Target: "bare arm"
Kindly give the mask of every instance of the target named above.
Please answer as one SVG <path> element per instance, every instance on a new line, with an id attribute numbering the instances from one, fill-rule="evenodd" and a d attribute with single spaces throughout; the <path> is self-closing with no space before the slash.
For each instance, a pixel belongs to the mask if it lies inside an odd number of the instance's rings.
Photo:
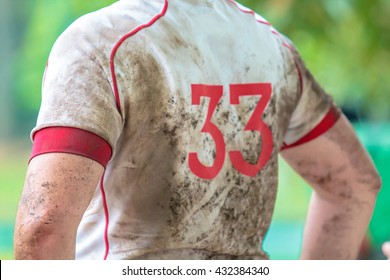
<path id="1" fill-rule="evenodd" d="M 356 259 L 360 245 L 362 241 L 374 208 L 376 197 L 381 185 L 381 180 L 369 156 L 360 143 L 347 119 L 342 115 L 333 127 L 317 139 L 299 146 L 283 151 L 282 156 L 314 189 L 309 209 L 305 230 L 301 258 L 304 259 Z"/>
<path id="2" fill-rule="evenodd" d="M 15 259 L 75 259 L 75 243 L 77 228 L 103 173 L 103 167 L 96 162 L 87 158 L 75 155 L 62 153 L 52 153 L 38 156 L 31 160 L 28 170 L 25 183 L 18 209 L 15 228 Z"/>

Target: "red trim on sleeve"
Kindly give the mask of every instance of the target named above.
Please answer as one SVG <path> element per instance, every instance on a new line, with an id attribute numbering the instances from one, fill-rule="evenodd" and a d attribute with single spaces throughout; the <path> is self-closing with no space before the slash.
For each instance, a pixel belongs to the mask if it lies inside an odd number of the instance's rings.
<path id="1" fill-rule="evenodd" d="M 36 156 L 48 153 L 67 153 L 79 155 L 89 158 L 99 163 L 105 167 L 110 159 L 112 154 L 112 149 L 108 142 L 99 136 L 90 132 L 81 129 L 69 127 L 49 127 L 37 131 L 33 136 L 34 143 L 30 160 Z"/>
<path id="2" fill-rule="evenodd" d="M 288 145 L 284 144 L 281 150 L 283 150 L 297 146 L 313 140 L 321 135 L 330 129 L 336 122 L 340 116 L 341 115 L 339 111 L 336 107 L 332 106 L 329 111 L 323 119 L 313 130 L 296 142 Z"/>

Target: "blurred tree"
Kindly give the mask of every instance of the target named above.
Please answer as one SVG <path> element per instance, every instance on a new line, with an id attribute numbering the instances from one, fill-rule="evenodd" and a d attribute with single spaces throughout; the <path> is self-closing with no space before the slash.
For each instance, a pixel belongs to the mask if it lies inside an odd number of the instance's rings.
<path id="1" fill-rule="evenodd" d="M 0 90 L 0 137 L 9 139 L 12 138 L 12 133 L 15 128 L 18 127 L 18 123 L 14 120 L 16 115 L 20 112 L 13 102 L 16 97 L 15 85 L 24 72 L 14 74 L 13 70 L 15 66 L 15 60 L 20 54 L 18 48 L 23 40 L 26 24 L 29 19 L 29 13 L 32 2 L 26 2 L 23 0 L 0 0 L 0 36 L 1 40 L 0 49 L 0 75 L 1 79 Z"/>
<path id="2" fill-rule="evenodd" d="M 10 99 L 10 83 L 9 68 L 11 64 L 9 54 L 11 51 L 11 45 L 9 40 L 2 40 L 0 47 L 0 61 L 2 62 L 2 66 L 0 68 L 0 75 L 1 79 L 0 86 L 0 138 L 7 138 L 11 131 L 11 111 L 8 104 L 11 104 Z M 0 38 L 10 38 L 10 30 L 11 20 L 8 11 L 12 2 L 9 0 L 0 0 L 0 4 L 2 8 L 0 11 Z"/>

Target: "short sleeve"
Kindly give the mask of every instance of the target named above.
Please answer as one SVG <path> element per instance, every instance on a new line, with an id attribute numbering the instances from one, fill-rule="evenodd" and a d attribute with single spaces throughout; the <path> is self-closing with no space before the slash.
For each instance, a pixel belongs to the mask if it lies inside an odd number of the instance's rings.
<path id="1" fill-rule="evenodd" d="M 97 49 L 97 42 L 99 38 L 87 33 L 81 32 L 76 25 L 72 26 L 59 37 L 51 52 L 44 78 L 42 89 L 42 99 L 36 127 L 32 131 L 31 136 L 34 142 L 33 151 L 38 149 L 34 140 L 42 131 L 49 132 L 48 128 L 63 128 L 67 130 L 60 132 L 51 130 L 50 137 L 39 137 L 41 145 L 43 140 L 44 147 L 55 145 L 57 152 L 69 152 L 82 154 L 86 151 L 74 152 L 80 149 L 86 149 L 81 147 L 68 147 L 80 142 L 86 143 L 89 141 L 93 144 L 100 141 L 109 145 L 110 150 L 114 150 L 116 141 L 121 133 L 122 125 L 122 119 L 117 107 L 107 70 L 101 62 L 105 60 L 104 49 Z M 52 137 L 63 133 L 66 137 Z M 43 149 L 32 155 L 44 153 Z M 98 144 L 94 150 L 102 149 Z M 72 141 L 78 137 L 80 141 Z M 68 141 L 61 144 L 57 142 Z"/>
<path id="2" fill-rule="evenodd" d="M 314 78 L 295 49 L 291 47 L 295 60 L 300 87 L 299 101 L 298 101 L 290 119 L 284 140 L 284 144 L 282 150 L 302 144 L 312 140 L 324 133 L 334 125 L 340 115 L 340 111 L 335 105 L 331 96 L 327 94 Z"/>

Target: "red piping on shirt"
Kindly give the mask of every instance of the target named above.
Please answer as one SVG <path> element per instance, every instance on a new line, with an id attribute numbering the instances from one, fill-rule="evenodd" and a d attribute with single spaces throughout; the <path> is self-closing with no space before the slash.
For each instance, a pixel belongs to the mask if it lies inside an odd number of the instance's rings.
<path id="1" fill-rule="evenodd" d="M 272 26 L 268 21 L 256 18 L 256 15 L 254 11 L 250 10 L 242 9 L 238 3 L 233 0 L 227 0 L 233 4 L 242 12 L 250 14 L 254 16 L 256 21 L 260 23 L 268 26 L 271 28 L 271 32 L 275 35 L 279 36 L 280 38 L 280 33 L 275 29 Z M 283 45 L 288 48 L 292 50 L 292 46 L 282 38 Z"/>
<path id="2" fill-rule="evenodd" d="M 153 17 L 148 23 L 137 26 L 137 27 L 122 37 L 116 44 L 113 49 L 111 53 L 110 60 L 110 64 L 111 72 L 113 83 L 115 97 L 117 108 L 120 114 L 122 115 L 121 109 L 121 105 L 118 88 L 116 75 L 115 70 L 115 57 L 117 52 L 119 48 L 125 40 L 136 34 L 143 29 L 149 27 L 162 17 L 164 16 L 168 8 L 168 0 L 165 0 L 164 6 L 163 7 L 160 13 Z"/>
<path id="3" fill-rule="evenodd" d="M 341 114 L 339 110 L 334 106 L 332 106 L 326 115 L 320 123 L 312 130 L 306 135 L 296 142 L 291 144 L 284 144 L 281 150 L 283 150 L 291 148 L 308 142 L 312 140 L 313 140 L 327 131 L 334 125 L 339 118 Z"/>
<path id="4" fill-rule="evenodd" d="M 302 73 L 298 64 L 296 63 L 295 65 L 298 72 L 299 80 L 299 93 L 301 97 L 303 93 L 303 78 Z"/>
<path id="5" fill-rule="evenodd" d="M 108 236 L 109 218 L 109 214 L 107 201 L 105 192 L 104 187 L 104 182 L 105 172 L 104 170 L 100 183 L 100 189 L 102 196 L 103 202 L 103 206 L 105 218 L 104 238 L 105 248 L 104 260 L 106 260 L 108 256 L 109 250 L 109 240 Z"/>
<path id="6" fill-rule="evenodd" d="M 29 162 L 36 156 L 49 153 L 68 153 L 83 156 L 91 159 L 99 163 L 105 167 L 110 159 L 112 154 L 111 146 L 107 141 L 93 133 L 78 128 L 68 127 L 46 127 L 34 133 L 33 137 L 34 145 L 33 143 L 32 153 Z"/>
<path id="7" fill-rule="evenodd" d="M 254 16 L 256 15 L 254 11 L 247 9 L 242 9 L 238 3 L 233 0 L 227 0 L 233 4 L 242 12 L 250 14 Z M 257 19 L 255 20 L 258 21 L 258 22 L 266 25 L 271 26 L 271 25 L 268 21 Z"/>

